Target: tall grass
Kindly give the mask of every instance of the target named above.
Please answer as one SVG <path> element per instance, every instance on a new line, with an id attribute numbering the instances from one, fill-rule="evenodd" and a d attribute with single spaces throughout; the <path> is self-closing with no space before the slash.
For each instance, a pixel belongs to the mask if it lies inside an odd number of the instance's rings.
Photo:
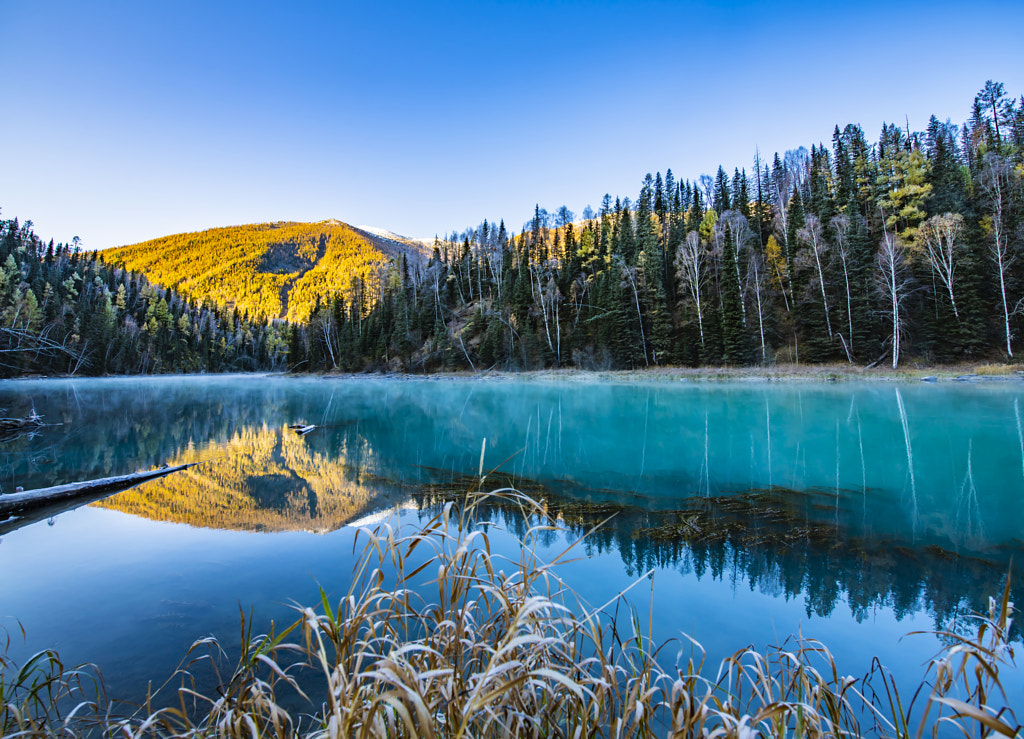
<path id="1" fill-rule="evenodd" d="M 0 737 L 78 736 L 83 728 L 103 725 L 109 717 L 107 711 L 110 705 L 105 693 L 100 673 L 91 666 L 82 666 L 71 669 L 65 667 L 56 651 L 48 650 L 35 654 L 20 666 L 8 658 L 10 643 L 9 633 L 4 632 L 0 652 Z"/>
<path id="2" fill-rule="evenodd" d="M 574 556 L 578 541 L 547 562 L 533 543 L 553 526 L 532 499 L 511 489 L 495 493 L 518 507 L 529 524 L 517 556 L 510 559 L 493 552 L 477 507 L 490 496 L 472 494 L 461 504 L 449 503 L 415 530 L 392 522 L 360 531 L 351 587 L 334 602 L 323 591 L 317 607 L 297 607 L 297 620 L 280 634 L 254 635 L 243 613 L 240 658 L 211 695 L 202 692 L 193 676 L 197 662 L 224 663 L 221 648 L 214 640 L 198 641 L 176 677 L 174 706 L 155 709 L 157 695 L 136 711 L 116 718 L 101 694 L 77 703 L 72 715 L 56 712 L 62 703 L 81 695 L 75 671 L 65 672 L 54 656 L 39 658 L 20 670 L 4 659 L 0 727 L 5 735 L 70 736 L 96 731 L 122 737 L 506 737 L 651 737 L 856 736 L 909 737 L 934 736 L 951 724 L 968 736 L 1015 736 L 1022 727 L 1000 682 L 1000 669 L 1011 663 L 1009 582 L 970 637 L 950 631 L 940 634 L 948 646 L 933 660 L 916 694 L 905 699 L 890 673 L 878 665 L 863 679 L 842 674 L 824 644 L 798 636 L 764 652 L 743 648 L 715 667 L 706 664 L 702 647 L 689 639 L 675 657 L 652 639 L 652 624 L 615 600 L 595 608 L 580 601 L 558 574 L 559 565 Z M 287 709 L 298 699 L 306 709 Z"/>

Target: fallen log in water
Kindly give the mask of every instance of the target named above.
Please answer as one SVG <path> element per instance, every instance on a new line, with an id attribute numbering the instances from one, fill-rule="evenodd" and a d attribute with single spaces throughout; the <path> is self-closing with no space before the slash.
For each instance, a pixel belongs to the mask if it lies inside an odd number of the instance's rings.
<path id="1" fill-rule="evenodd" d="M 84 497 L 98 498 L 104 495 L 123 491 L 143 482 L 164 476 L 174 472 L 186 469 L 196 463 L 169 466 L 154 470 L 33 490 L 4 494 L 0 494 L 0 520 L 13 515 L 20 515 L 27 511 L 59 502 Z"/>

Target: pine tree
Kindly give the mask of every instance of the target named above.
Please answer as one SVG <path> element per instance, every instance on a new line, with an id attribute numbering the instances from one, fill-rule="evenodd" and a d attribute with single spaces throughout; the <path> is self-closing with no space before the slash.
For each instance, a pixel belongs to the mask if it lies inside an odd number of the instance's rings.
<path id="1" fill-rule="evenodd" d="M 637 261 L 638 281 L 643 293 L 642 311 L 648 318 L 648 324 L 652 357 L 652 362 L 663 364 L 670 361 L 672 327 L 665 296 L 663 267 L 664 261 L 662 246 L 655 229 L 658 225 L 656 214 L 651 212 L 649 199 L 645 180 L 645 186 L 638 201 L 637 222 L 637 246 L 639 250 Z M 638 324 L 643 330 L 643 324 L 638 315 Z"/>
<path id="2" fill-rule="evenodd" d="M 853 167 L 845 140 L 836 124 L 833 134 L 833 160 L 835 184 L 835 200 L 839 209 L 844 209 L 855 198 L 854 176 Z"/>
<path id="3" fill-rule="evenodd" d="M 750 189 L 745 169 L 741 170 L 737 169 L 734 172 L 731 191 L 733 196 L 732 201 L 732 207 L 740 212 L 743 216 L 749 220 L 752 214 L 751 207 Z"/>
<path id="4" fill-rule="evenodd" d="M 966 188 L 957 158 L 957 145 L 951 124 L 943 124 L 933 115 L 930 119 L 926 134 L 926 149 L 929 165 L 926 175 L 931 191 L 927 201 L 927 212 L 932 215 L 952 212 L 957 213 L 963 211 L 966 200 Z"/>
<path id="5" fill-rule="evenodd" d="M 832 176 L 831 163 L 828 151 L 823 146 L 819 147 L 812 146 L 811 153 L 811 168 L 809 180 L 810 196 L 809 211 L 813 213 L 823 222 L 828 223 L 836 213 L 836 206 L 832 190 Z"/>
<path id="6" fill-rule="evenodd" d="M 714 183 L 714 198 L 712 207 L 716 213 L 721 214 L 730 209 L 731 205 L 730 191 L 728 178 L 723 168 L 719 166 Z"/>
<path id="7" fill-rule="evenodd" d="M 669 204 L 666 198 L 665 193 L 664 185 L 660 171 L 656 175 L 653 188 L 653 210 L 661 220 L 667 213 L 669 208 Z"/>
<path id="8" fill-rule="evenodd" d="M 686 216 L 686 223 L 685 230 L 688 232 L 697 230 L 703 220 L 704 212 L 702 197 L 698 188 L 694 187 L 691 192 L 691 203 Z"/>

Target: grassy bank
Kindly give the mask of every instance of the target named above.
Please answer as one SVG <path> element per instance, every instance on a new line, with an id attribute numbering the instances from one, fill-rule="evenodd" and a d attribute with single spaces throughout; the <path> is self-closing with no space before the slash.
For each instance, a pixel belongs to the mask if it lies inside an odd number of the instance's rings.
<path id="1" fill-rule="evenodd" d="M 968 636 L 952 631 L 940 635 L 946 648 L 934 659 L 914 696 L 900 695 L 890 674 L 879 664 L 865 677 L 845 676 L 822 643 L 794 637 L 762 653 L 743 647 L 718 665 L 706 665 L 700 644 L 655 645 L 649 623 L 643 623 L 622 603 L 584 604 L 559 575 L 558 564 L 577 555 L 578 542 L 548 562 L 535 555 L 534 539 L 552 527 L 533 500 L 512 490 L 497 493 L 529 522 L 517 560 L 492 555 L 486 528 L 479 526 L 483 494 L 450 503 L 420 527 L 397 529 L 387 524 L 361 532 L 350 589 L 339 599 L 296 609 L 296 621 L 279 634 L 254 635 L 243 618 L 240 657 L 212 692 L 201 693 L 193 676 L 197 659 L 220 663 L 221 647 L 211 640 L 197 642 L 179 673 L 145 706 L 133 708 L 109 702 L 94 671 L 65 669 L 55 654 L 42 654 L 20 667 L 4 658 L 0 667 L 0 731 L 5 736 L 82 736 L 91 732 L 115 736 L 516 737 L 788 736 L 918 736 L 946 723 L 961 727 L 966 735 L 1014 735 L 1022 728 L 1000 683 L 1000 669 L 1011 664 L 1009 584 Z M 649 585 L 643 575 L 620 596 L 642 598 Z"/>
<path id="2" fill-rule="evenodd" d="M 581 382 L 594 380 L 611 382 L 682 381 L 708 382 L 721 381 L 764 382 L 917 381 L 933 379 L 938 382 L 965 381 L 1024 380 L 1024 365 L 980 362 L 949 365 L 922 365 L 908 364 L 895 370 L 888 366 L 870 368 L 844 363 L 820 364 L 778 364 L 769 366 L 715 367 L 654 367 L 631 370 L 585 370 L 569 368 L 509 372 L 495 370 L 448 372 L 434 372 L 427 374 L 387 374 L 389 378 L 427 378 L 488 379 L 502 381 L 520 380 Z M 361 378 L 376 376 L 372 374 L 329 373 L 322 376 L 336 378 L 348 377 Z"/>

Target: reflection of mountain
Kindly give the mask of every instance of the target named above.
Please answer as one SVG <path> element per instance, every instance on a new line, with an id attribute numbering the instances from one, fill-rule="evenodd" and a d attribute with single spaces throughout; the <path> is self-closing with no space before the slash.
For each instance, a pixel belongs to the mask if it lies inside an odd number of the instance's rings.
<path id="1" fill-rule="evenodd" d="M 204 464 L 117 495 L 96 504 L 105 507 L 155 520 L 179 522 L 201 527 L 255 531 L 305 530 L 323 532 L 333 530 L 377 507 L 387 504 L 390 497 L 386 484 L 348 464 L 344 453 L 328 456 L 312 450 L 305 439 L 286 429 L 274 429 L 264 426 L 241 429 L 226 441 L 188 450 L 170 463 L 175 464 L 208 460 Z"/>

